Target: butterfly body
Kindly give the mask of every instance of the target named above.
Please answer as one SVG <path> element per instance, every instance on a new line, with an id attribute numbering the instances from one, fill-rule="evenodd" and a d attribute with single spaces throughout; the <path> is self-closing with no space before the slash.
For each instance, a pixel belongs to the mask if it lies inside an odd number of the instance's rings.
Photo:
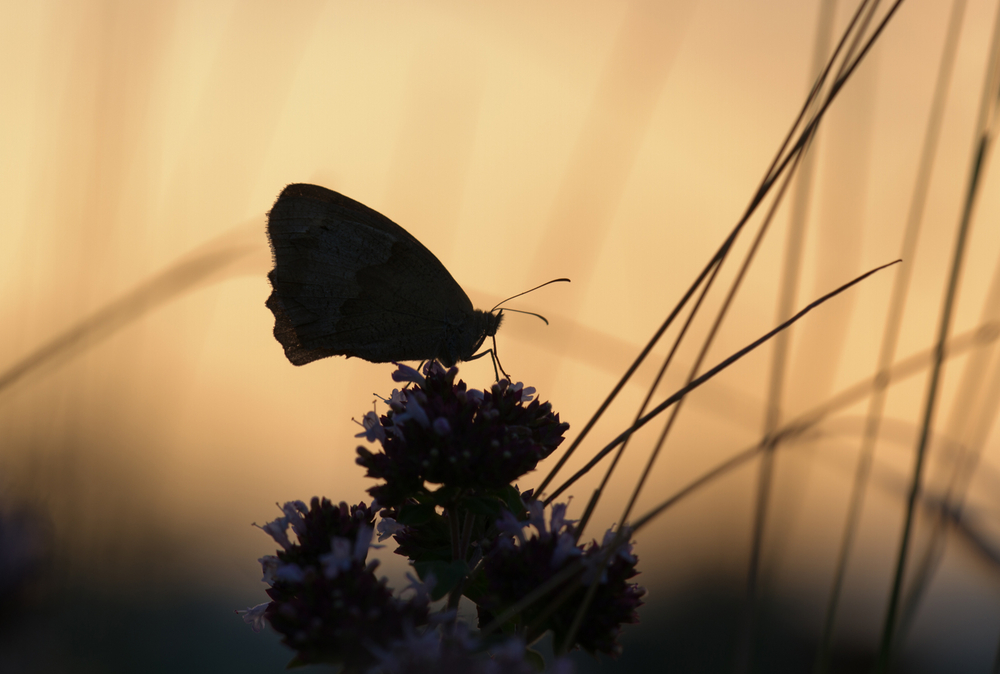
<path id="1" fill-rule="evenodd" d="M 487 337 L 495 335 L 503 316 L 477 309 L 440 261 L 412 235 L 383 215 L 343 195 L 315 185 L 293 184 L 285 188 L 268 215 L 268 232 L 276 267 L 268 274 L 273 290 L 266 304 L 275 316 L 274 333 L 292 364 L 302 365 L 327 356 L 342 355 L 377 362 L 438 359 L 447 366 L 471 359 Z"/>

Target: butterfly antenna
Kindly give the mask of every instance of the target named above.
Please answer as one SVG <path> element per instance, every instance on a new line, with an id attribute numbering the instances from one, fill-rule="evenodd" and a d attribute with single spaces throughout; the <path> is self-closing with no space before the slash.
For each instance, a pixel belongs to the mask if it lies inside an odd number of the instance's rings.
<path id="1" fill-rule="evenodd" d="M 519 293 L 504 300 L 491 309 L 490 313 L 491 313 L 508 301 L 529 293 L 556 282 L 570 282 L 570 279 L 566 278 L 560 278 L 549 281 L 529 290 Z M 544 321 L 545 319 L 537 314 L 531 314 L 542 318 Z M 519 313 L 531 313 L 523 311 Z M 515 310 L 508 310 L 511 311 Z"/>
<path id="2" fill-rule="evenodd" d="M 506 311 L 520 313 L 534 316 L 539 318 L 547 325 L 549 324 L 548 320 L 543 316 L 537 313 L 507 308 L 505 308 L 500 311 Z"/>
<path id="3" fill-rule="evenodd" d="M 528 290 L 510 297 L 495 305 L 490 311 L 491 314 L 508 301 L 539 289 L 550 284 L 558 282 L 570 282 L 569 278 L 559 278 L 547 282 Z M 491 336 L 493 347 L 489 352 L 494 362 L 495 373 L 499 382 L 497 368 L 509 380 L 511 380 L 510 376 L 503 368 L 498 356 L 495 332 Z M 548 320 L 543 316 L 537 313 L 512 309 L 500 309 L 500 315 L 504 311 L 510 311 L 534 316 L 539 318 L 547 325 L 549 324 Z"/>

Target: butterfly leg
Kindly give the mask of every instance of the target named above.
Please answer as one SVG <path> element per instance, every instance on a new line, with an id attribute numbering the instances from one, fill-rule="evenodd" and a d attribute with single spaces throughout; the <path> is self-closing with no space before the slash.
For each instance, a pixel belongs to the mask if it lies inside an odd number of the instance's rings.
<path id="1" fill-rule="evenodd" d="M 493 339 L 493 348 L 481 352 L 470 357 L 467 362 L 478 359 L 488 354 L 489 354 L 493 362 L 496 380 L 499 382 L 499 373 L 503 373 L 506 379 L 511 380 L 510 376 L 503 368 L 496 353 L 496 347 L 495 336 Z"/>

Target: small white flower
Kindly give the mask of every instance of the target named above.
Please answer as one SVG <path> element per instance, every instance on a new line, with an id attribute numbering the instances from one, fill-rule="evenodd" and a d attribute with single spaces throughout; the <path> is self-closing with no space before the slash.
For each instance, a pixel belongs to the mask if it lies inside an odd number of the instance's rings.
<path id="1" fill-rule="evenodd" d="M 365 414 L 360 424 L 364 430 L 354 436 L 357 438 L 364 437 L 370 442 L 384 442 L 386 438 L 386 434 L 385 429 L 382 425 L 378 413 L 371 411 Z"/>
<path id="2" fill-rule="evenodd" d="M 296 535 L 300 537 L 305 534 L 306 528 L 305 521 L 303 515 L 309 512 L 308 506 L 301 500 L 292 501 L 286 502 L 282 508 L 287 521 L 291 526 Z"/>
<path id="3" fill-rule="evenodd" d="M 280 563 L 278 557 L 272 555 L 268 555 L 258 559 L 258 561 L 262 566 L 263 574 L 262 581 L 269 585 L 273 585 L 275 578 L 275 573 Z"/>
<path id="4" fill-rule="evenodd" d="M 588 585 L 594 582 L 595 576 L 601 584 L 606 584 L 608 580 L 606 565 L 601 564 L 600 555 L 592 557 L 584 557 L 581 562 L 585 572 L 581 575 L 580 582 L 584 585 Z M 599 576 L 596 574 L 599 570 Z"/>
<path id="5" fill-rule="evenodd" d="M 637 558 L 631 553 L 633 542 L 622 542 L 605 564 L 599 563 L 604 555 L 598 555 L 586 558 L 584 564 L 587 570 L 582 577 L 584 584 L 592 582 L 595 577 L 595 571 L 600 571 L 599 582 L 606 583 L 608 579 L 607 572 L 607 566 L 611 564 L 615 557 L 620 557 L 630 564 L 634 564 Z M 607 530 L 603 538 L 602 545 L 605 549 L 614 544 L 616 533 L 613 527 Z"/>
<path id="6" fill-rule="evenodd" d="M 325 576 L 330 579 L 336 578 L 340 572 L 350 569 L 352 562 L 352 542 L 346 538 L 334 536 L 331 542 L 331 552 L 326 554 L 320 555 L 319 559 L 323 567 L 323 571 Z"/>
<path id="7" fill-rule="evenodd" d="M 241 610 L 234 611 L 240 615 L 245 623 L 251 626 L 254 632 L 258 632 L 263 628 L 265 620 L 264 613 L 271 602 L 266 602 L 253 607 Z"/>
<path id="8" fill-rule="evenodd" d="M 634 542 L 627 542 L 621 544 L 614 554 L 629 563 L 633 564 L 638 560 L 632 553 Z M 602 547 L 607 547 L 613 543 L 617 534 L 613 528 L 605 532 L 602 542 Z"/>
<path id="9" fill-rule="evenodd" d="M 501 515 L 500 519 L 496 522 L 496 526 L 502 534 L 506 534 L 512 537 L 516 537 L 523 545 L 525 538 L 523 528 L 525 524 L 517 519 L 510 511 L 504 510 Z"/>
<path id="10" fill-rule="evenodd" d="M 253 524 L 272 537 L 283 549 L 288 550 L 292 545 L 287 535 L 288 521 L 287 517 L 280 517 L 262 526 Z"/>
<path id="11" fill-rule="evenodd" d="M 534 526 L 543 540 L 547 538 L 548 533 L 544 516 L 544 504 L 539 501 L 533 501 L 528 504 L 529 518 L 529 523 Z"/>
<path id="12" fill-rule="evenodd" d="M 393 406 L 392 426 L 388 430 L 398 435 L 398 429 L 408 420 L 413 419 L 424 428 L 428 428 L 431 424 L 426 412 L 421 405 L 421 401 L 427 400 L 420 392 L 405 393 L 402 397 L 403 403 L 398 406 Z"/>
<path id="13" fill-rule="evenodd" d="M 305 571 L 297 564 L 292 563 L 290 564 L 279 564 L 274 575 L 276 580 L 294 583 L 302 583 L 305 579 Z"/>
<path id="14" fill-rule="evenodd" d="M 524 387 L 523 382 L 518 382 L 510 386 L 509 390 L 512 392 L 516 392 L 521 391 L 522 395 L 521 400 L 522 403 L 529 403 L 534 397 L 536 390 L 534 387 Z"/>
<path id="15" fill-rule="evenodd" d="M 406 578 L 411 582 L 400 591 L 400 594 L 409 590 L 413 591 L 412 601 L 420 601 L 430 603 L 433 589 L 437 582 L 436 577 L 433 572 L 429 572 L 425 581 L 422 582 L 416 577 L 407 571 Z"/>
<path id="16" fill-rule="evenodd" d="M 422 387 L 425 383 L 425 378 L 415 369 L 402 363 L 394 363 L 398 369 L 391 375 L 393 380 L 399 382 L 409 382 L 417 384 Z"/>
<path id="17" fill-rule="evenodd" d="M 382 517 L 377 525 L 378 537 L 379 542 L 383 541 L 400 532 L 406 529 L 405 525 L 400 524 L 392 518 Z"/>
<path id="18" fill-rule="evenodd" d="M 428 428 L 430 425 L 430 421 L 423 407 L 415 400 L 411 400 L 407 406 L 406 410 L 402 416 L 411 418 L 415 420 L 424 428 Z"/>
<path id="19" fill-rule="evenodd" d="M 405 408 L 407 400 L 406 390 L 393 389 L 393 390 L 387 403 L 389 407 L 395 411 L 400 411 Z"/>
<path id="20" fill-rule="evenodd" d="M 425 375 L 431 376 L 442 377 L 446 374 L 446 371 L 442 365 L 436 360 L 431 360 L 425 365 L 424 370 Z"/>
<path id="21" fill-rule="evenodd" d="M 570 524 L 574 522 L 565 519 L 565 515 L 567 508 L 567 504 L 561 503 L 557 504 L 553 504 L 551 509 L 550 522 L 551 531 L 554 533 L 560 532 L 566 524 Z"/>
<path id="22" fill-rule="evenodd" d="M 552 568 L 560 568 L 566 560 L 572 557 L 577 557 L 583 554 L 582 550 L 577 546 L 574 537 L 568 533 L 563 533 L 558 536 L 557 543 L 550 562 Z"/>

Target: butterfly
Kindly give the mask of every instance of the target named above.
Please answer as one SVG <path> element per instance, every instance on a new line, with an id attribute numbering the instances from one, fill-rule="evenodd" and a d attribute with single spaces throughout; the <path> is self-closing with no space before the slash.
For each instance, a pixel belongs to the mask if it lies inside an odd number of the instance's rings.
<path id="1" fill-rule="evenodd" d="M 292 364 L 301 365 L 336 354 L 376 362 L 437 360 L 447 367 L 491 353 L 496 363 L 493 348 L 477 354 L 487 337 L 494 337 L 502 322 L 503 311 L 475 309 L 468 296 L 439 260 L 410 233 L 381 214 L 335 191 L 311 184 L 291 184 L 283 190 L 268 215 L 267 230 L 274 258 L 274 268 L 268 275 L 273 291 L 265 303 L 275 317 L 274 334 Z"/>

